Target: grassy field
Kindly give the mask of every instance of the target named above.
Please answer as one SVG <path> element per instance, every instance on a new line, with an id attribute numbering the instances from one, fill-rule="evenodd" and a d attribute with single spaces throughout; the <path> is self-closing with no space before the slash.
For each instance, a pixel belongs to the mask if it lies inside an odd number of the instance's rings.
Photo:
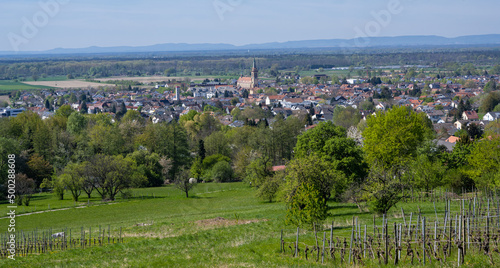
<path id="1" fill-rule="evenodd" d="M 45 86 L 31 85 L 19 82 L 12 81 L 8 81 L 0 80 L 0 91 L 5 91 L 22 90 L 26 90 L 45 89 L 52 88 L 54 87 Z"/>
<path id="2" fill-rule="evenodd" d="M 127 200 L 118 199 L 114 202 L 102 203 L 96 195 L 89 200 L 85 196 L 76 204 L 66 195 L 63 201 L 56 200 L 53 195 L 44 193 L 35 196 L 26 212 L 35 206 L 43 213 L 17 216 L 16 227 L 25 231 L 40 230 L 72 228 L 75 232 L 81 228 L 97 230 L 100 225 L 105 226 L 110 225 L 113 230 L 123 227 L 124 243 L 97 247 L 21 257 L 15 260 L 0 260 L 0 267 L 185 267 L 324 267 L 313 261 L 281 254 L 279 241 L 280 230 L 284 230 L 285 239 L 293 242 L 296 228 L 284 224 L 285 208 L 283 203 L 268 203 L 259 201 L 255 196 L 255 190 L 241 183 L 217 184 L 198 184 L 189 198 L 185 198 L 182 192 L 170 186 L 158 188 L 134 189 L 132 198 Z M 361 213 L 354 204 L 331 203 L 331 215 L 325 223 L 334 223 L 334 237 L 350 237 L 352 217 L 357 216 L 360 222 L 369 226 L 373 223 L 374 216 L 366 212 Z M 389 212 L 390 221 L 402 222 L 401 207 L 406 213 L 417 212 L 420 208 L 423 215 L 430 219 L 435 217 L 433 202 L 421 202 L 417 203 L 403 203 Z M 489 265 L 483 255 L 467 255 L 468 267 L 483 267 Z M 314 245 L 314 237 L 310 231 L 302 231 L 300 241 Z M 5 218 L 0 220 L 0 231 L 5 233 L 8 222 Z M 429 267 L 453 267 L 454 262 L 444 265 L 434 262 Z M 440 216 L 444 211 L 444 203 L 437 202 L 437 211 Z M 0 204 L 0 211 L 4 216 L 7 211 L 7 204 Z M 452 201 L 452 209 L 457 211 L 459 204 Z M 370 267 L 379 265 L 375 261 L 365 264 Z M 381 225 L 382 217 L 375 217 L 376 223 Z M 22 215 L 24 209 L 20 207 L 16 210 Z M 329 226 L 325 224 L 324 230 L 328 232 Z M 55 209 L 68 208 L 64 210 Z"/>

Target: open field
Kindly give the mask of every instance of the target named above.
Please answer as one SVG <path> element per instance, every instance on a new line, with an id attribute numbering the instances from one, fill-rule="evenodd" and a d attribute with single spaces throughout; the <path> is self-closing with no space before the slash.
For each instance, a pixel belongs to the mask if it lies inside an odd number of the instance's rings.
<path id="1" fill-rule="evenodd" d="M 34 86 L 43 86 L 47 87 L 64 88 L 69 88 L 67 89 L 76 88 L 85 88 L 92 87 L 94 88 L 102 86 L 112 86 L 114 85 L 102 83 L 104 84 L 99 83 L 82 81 L 83 80 L 67 80 L 63 81 L 41 81 L 23 82 L 26 84 Z"/>
<path id="2" fill-rule="evenodd" d="M 0 95 L 0 102 L 6 102 L 10 104 L 10 101 L 9 96 L 5 95 Z"/>
<path id="3" fill-rule="evenodd" d="M 14 261 L 4 259 L 0 260 L 0 267 L 196 267 L 325 267 L 310 258 L 306 261 L 302 254 L 299 258 L 292 258 L 287 247 L 285 254 L 280 253 L 280 231 L 284 229 L 284 239 L 289 242 L 294 241 L 296 228 L 284 225 L 285 207 L 283 203 L 267 203 L 259 201 L 255 196 L 255 190 L 241 183 L 218 184 L 211 183 L 197 185 L 192 192 L 190 198 L 185 198 L 182 192 L 170 186 L 159 188 L 136 189 L 132 191 L 134 198 L 107 203 L 101 203 L 96 195 L 90 199 L 91 206 L 86 207 L 87 198 L 82 196 L 81 202 L 77 204 L 70 200 L 70 195 L 66 193 L 65 200 L 59 201 L 49 194 L 39 194 L 32 201 L 29 208 L 47 211 L 43 213 L 16 217 L 16 228 L 30 232 L 36 228 L 41 232 L 50 228 L 59 232 L 64 228 L 72 229 L 75 237 L 82 226 L 86 231 L 91 227 L 94 233 L 102 226 L 116 230 L 122 227 L 124 242 L 83 249 L 73 249 L 23 257 L 19 257 Z M 353 216 L 357 217 L 361 225 L 373 225 L 374 215 L 361 211 L 354 204 L 343 204 L 331 202 L 331 216 L 327 219 L 323 228 L 319 227 L 322 239 L 323 231 L 329 232 L 330 222 L 334 222 L 333 236 L 350 239 Z M 420 209 L 423 217 L 434 220 L 435 214 L 433 203 L 423 201 L 418 203 L 402 203 L 388 214 L 389 222 L 403 223 L 401 208 L 405 210 L 407 222 L 409 213 L 413 212 L 414 217 L 412 222 L 416 223 L 416 212 Z M 479 252 L 468 252 L 464 267 L 485 267 L 489 266 L 486 256 Z M 435 261 L 424 267 L 456 267 L 456 250 L 452 260 L 442 265 Z M 311 231 L 301 231 L 301 243 L 314 244 L 314 237 Z M 442 218 L 445 208 L 444 202 L 438 201 L 436 205 L 438 216 Z M 8 222 L 5 218 L 0 220 L 0 232 L 5 233 Z M 459 202 L 451 201 L 451 209 L 455 212 L 459 212 Z M 374 260 L 364 264 L 368 267 L 378 266 L 378 261 Z M 0 204 L 0 212 L 5 215 L 7 204 Z M 382 216 L 374 218 L 377 225 L 382 225 Z M 48 211 L 48 204 L 51 209 L 65 207 L 67 210 Z M 494 253 L 494 261 L 500 261 L 498 254 Z M 21 215 L 24 209 L 20 206 L 17 210 Z M 404 265 L 399 265 L 404 267 L 410 265 L 408 260 Z M 415 265 L 419 268 L 417 259 Z"/>
<path id="4" fill-rule="evenodd" d="M 198 81 L 202 81 L 208 78 L 209 79 L 213 80 L 215 78 L 229 78 L 231 77 L 221 76 L 182 76 L 172 77 L 160 76 L 138 77 L 129 77 L 124 76 L 120 77 L 115 77 L 103 78 L 95 79 L 95 80 L 103 82 L 113 81 L 118 80 L 131 81 L 135 81 L 146 84 L 153 83 L 162 82 L 166 81 L 171 80 L 183 81 L 185 78 L 189 78 L 190 80 L 194 82 Z"/>
<path id="5" fill-rule="evenodd" d="M 0 91 L 4 91 L 23 90 L 31 90 L 42 89 L 53 88 L 53 87 L 49 85 L 45 86 L 46 85 L 40 85 L 30 84 L 12 81 L 0 81 Z"/>

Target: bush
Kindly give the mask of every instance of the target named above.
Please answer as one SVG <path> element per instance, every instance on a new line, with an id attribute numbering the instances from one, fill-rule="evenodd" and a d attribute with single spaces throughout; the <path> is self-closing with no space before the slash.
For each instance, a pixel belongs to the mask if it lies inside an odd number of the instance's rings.
<path id="1" fill-rule="evenodd" d="M 233 176 L 233 170 L 230 164 L 226 161 L 221 161 L 216 163 L 210 171 L 208 176 L 212 181 L 217 182 L 228 182 L 232 180 Z"/>

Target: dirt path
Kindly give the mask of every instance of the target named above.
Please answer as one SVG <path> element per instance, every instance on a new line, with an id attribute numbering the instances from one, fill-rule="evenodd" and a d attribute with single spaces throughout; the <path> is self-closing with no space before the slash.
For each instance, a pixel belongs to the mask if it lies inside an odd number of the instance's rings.
<path id="1" fill-rule="evenodd" d="M 80 206 L 76 207 L 73 207 L 56 209 L 46 210 L 42 211 L 32 212 L 20 214 L 16 214 L 16 217 L 25 216 L 50 212 L 61 211 L 68 210 L 74 208 L 86 208 L 89 206 Z M 109 205 L 118 204 L 116 203 L 110 203 L 106 204 L 93 205 L 91 206 L 96 206 Z M 1 217 L 0 219 L 4 219 L 9 218 L 8 216 L 6 217 Z"/>

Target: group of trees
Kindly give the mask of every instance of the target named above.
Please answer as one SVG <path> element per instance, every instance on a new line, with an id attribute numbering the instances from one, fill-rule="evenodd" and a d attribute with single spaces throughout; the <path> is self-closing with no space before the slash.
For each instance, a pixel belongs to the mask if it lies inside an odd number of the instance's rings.
<path id="1" fill-rule="evenodd" d="M 36 189 L 49 188 L 63 195 L 66 188 L 76 201 L 82 190 L 97 191 L 103 199 L 114 199 L 117 193 L 122 192 L 129 187 L 144 187 L 161 186 L 166 179 L 173 181 L 184 167 L 189 167 L 191 159 L 186 130 L 178 122 L 154 124 L 144 119 L 138 111 L 129 111 L 121 118 L 115 118 L 108 114 L 84 115 L 66 105 L 58 109 L 53 117 L 43 121 L 38 114 L 28 111 L 24 112 L 13 118 L 4 118 L 0 120 L 0 148 L 9 154 L 15 154 L 17 159 L 16 171 L 34 180 Z M 6 173 L 5 166 L 1 165 L 1 172 Z"/>
<path id="2" fill-rule="evenodd" d="M 287 222 L 300 226 L 316 223 L 328 216 L 328 200 L 355 202 L 362 210 L 367 207 L 377 213 L 386 213 L 403 198 L 409 196 L 413 190 L 428 194 L 439 186 L 456 191 L 469 190 L 475 187 L 491 188 L 500 186 L 500 141 L 499 122 L 492 123 L 487 129 L 483 139 L 482 133 L 473 138 L 466 131 L 452 152 L 447 151 L 445 147 L 435 144 L 436 135 L 429 119 L 423 113 L 417 113 L 406 107 L 394 107 L 389 110 L 369 117 L 363 125 L 361 141 L 352 138 L 351 130 L 355 124 L 347 124 L 348 130 L 331 122 L 322 123 L 298 136 L 293 155 L 283 171 L 272 172 L 270 163 L 261 158 L 251 162 L 247 169 L 246 180 L 256 187 L 258 196 L 267 201 L 282 200 L 287 204 Z"/>
<path id="3" fill-rule="evenodd" d="M 210 112 L 200 113 L 193 111 L 169 123 L 161 123 L 155 124 L 143 118 L 139 112 L 131 110 L 126 112 L 122 117 L 114 117 L 109 114 L 84 114 L 74 111 L 66 104 L 58 109 L 53 117 L 42 120 L 38 114 L 28 111 L 21 114 L 14 118 L 4 118 L 0 120 L 0 148 L 7 154 L 16 154 L 18 159 L 17 172 L 33 180 L 35 189 L 50 189 L 62 199 L 65 192 L 71 193 L 73 200 L 77 200 L 83 191 L 89 195 L 95 190 L 103 199 L 114 199 L 119 192 L 125 194 L 128 187 L 153 187 L 163 185 L 165 181 L 175 183 L 180 188 L 188 191 L 186 181 L 192 178 L 205 181 L 226 182 L 244 178 L 251 173 L 252 161 L 264 161 L 270 165 L 284 164 L 292 158 L 298 135 L 304 129 L 304 118 L 292 116 L 286 119 L 280 114 L 274 118 L 258 106 L 241 111 L 241 117 L 256 124 L 248 124 L 240 128 L 233 128 L 223 125 Z M 0 161 L 0 170 L 4 175 L 7 171 L 6 162 Z"/>

